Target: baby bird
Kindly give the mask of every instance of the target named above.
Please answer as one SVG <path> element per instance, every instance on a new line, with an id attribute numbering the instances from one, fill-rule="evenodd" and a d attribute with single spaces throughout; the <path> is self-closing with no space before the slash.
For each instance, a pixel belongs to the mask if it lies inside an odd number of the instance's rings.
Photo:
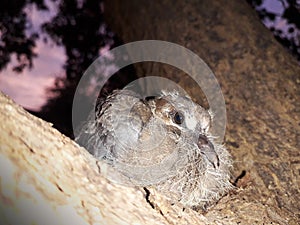
<path id="1" fill-rule="evenodd" d="M 186 207 L 205 209 L 229 191 L 233 187 L 229 181 L 232 164 L 230 155 L 224 146 L 216 143 L 209 132 L 212 119 L 211 113 L 192 101 L 189 96 L 180 94 L 176 91 L 162 91 L 160 95 L 143 98 L 133 91 L 127 90 L 119 90 L 114 92 L 104 100 L 98 101 L 94 116 L 88 120 L 81 130 L 76 140 L 98 159 L 106 162 L 120 173 L 129 179 L 132 184 L 146 187 L 150 186 L 154 187 L 173 201 L 179 201 Z"/>

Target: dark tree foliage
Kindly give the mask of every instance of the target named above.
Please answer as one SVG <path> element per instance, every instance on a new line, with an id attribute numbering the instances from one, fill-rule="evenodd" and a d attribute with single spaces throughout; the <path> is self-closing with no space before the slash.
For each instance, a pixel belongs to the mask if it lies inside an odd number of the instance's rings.
<path id="1" fill-rule="evenodd" d="M 65 0 L 60 2 L 57 15 L 49 22 L 43 25 L 43 28 L 58 45 L 64 46 L 66 52 L 67 58 L 65 65 L 66 76 L 62 78 L 57 78 L 55 87 L 48 90 L 49 98 L 46 104 L 43 106 L 39 116 L 53 123 L 55 127 L 68 136 L 73 138 L 72 121 L 72 108 L 73 98 L 78 82 L 86 70 L 100 54 L 99 52 L 101 47 L 108 46 L 113 47 L 121 44 L 114 35 L 106 26 L 103 19 L 103 5 L 102 1 L 96 0 L 85 0 L 79 1 L 69 0 Z M 120 88 L 136 78 L 131 66 L 118 73 L 110 79 L 104 89 L 104 93 L 108 93 L 116 88 Z M 82 102 L 91 100 L 86 96 L 82 96 Z"/>
<path id="2" fill-rule="evenodd" d="M 46 120 L 52 122 L 56 128 L 68 136 L 72 137 L 72 103 L 77 84 L 84 72 L 88 67 L 99 55 L 100 48 L 106 45 L 113 45 L 113 34 L 107 30 L 103 21 L 103 10 L 102 1 L 96 0 L 86 0 L 80 1 L 68 0 L 60 1 L 57 15 L 50 21 L 43 25 L 43 30 L 47 32 L 54 41 L 59 45 L 64 46 L 67 58 L 67 60 L 64 66 L 66 76 L 61 78 L 57 78 L 55 87 L 48 90 L 49 99 L 42 109 L 39 115 Z"/>
<path id="3" fill-rule="evenodd" d="M 38 33 L 33 33 L 29 35 L 26 35 L 25 31 L 30 28 L 31 24 L 29 19 L 24 11 L 24 7 L 29 4 L 36 4 L 37 8 L 41 10 L 48 10 L 44 3 L 44 0 L 1 0 L 0 5 L 0 70 L 4 69 L 11 60 L 11 55 L 15 53 L 18 61 L 18 65 L 13 68 L 15 72 L 22 72 L 27 65 L 30 69 L 33 64 L 33 59 L 37 55 L 32 51 L 35 46 L 35 42 L 38 37 Z"/>
<path id="4" fill-rule="evenodd" d="M 261 7 L 264 1 L 262 0 L 247 0 L 247 2 L 251 4 L 256 10 L 261 20 L 265 23 L 270 21 L 271 26 L 268 27 L 273 33 L 275 38 L 284 46 L 289 49 L 296 58 L 300 61 L 300 0 L 272 0 L 275 1 L 279 1 L 284 9 L 282 14 L 279 15 L 269 11 L 265 8 Z M 275 28 L 274 23 L 276 18 L 280 18 L 281 21 L 286 19 L 287 25 L 287 31 L 280 28 Z"/>
<path id="5" fill-rule="evenodd" d="M 90 64 L 99 54 L 99 49 L 106 44 L 111 44 L 112 37 L 112 33 L 107 30 L 103 22 L 103 18 L 102 1 L 91 0 L 81 1 L 82 4 L 77 3 L 80 1 L 69 0 L 65 0 L 60 2 L 58 14 L 49 22 L 43 25 L 43 29 L 49 34 L 58 45 L 63 45 L 65 48 L 67 57 L 67 61 L 65 66 L 67 78 L 69 80 L 78 79 L 78 74 L 82 74 Z"/>

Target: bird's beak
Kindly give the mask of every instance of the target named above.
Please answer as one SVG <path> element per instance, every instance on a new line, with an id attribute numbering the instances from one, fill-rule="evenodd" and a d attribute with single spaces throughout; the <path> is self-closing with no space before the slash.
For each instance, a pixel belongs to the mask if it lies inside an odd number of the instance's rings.
<path id="1" fill-rule="evenodd" d="M 215 151 L 213 144 L 211 143 L 205 135 L 200 134 L 198 138 L 198 142 L 197 144 L 202 153 L 206 156 L 208 160 L 214 167 L 215 168 L 219 167 L 219 158 L 216 152 Z"/>

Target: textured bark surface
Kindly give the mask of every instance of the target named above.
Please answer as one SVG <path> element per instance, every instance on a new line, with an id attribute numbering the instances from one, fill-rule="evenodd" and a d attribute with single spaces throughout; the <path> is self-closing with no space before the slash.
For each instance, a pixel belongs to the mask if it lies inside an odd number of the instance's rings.
<path id="1" fill-rule="evenodd" d="M 130 224 L 134 222 L 138 224 L 167 224 L 166 220 L 160 215 L 156 213 L 146 201 L 144 190 L 123 187 L 111 184 L 101 176 L 100 167 L 96 162 L 93 157 L 71 140 L 61 134 L 47 123 L 31 115 L 8 99 L 0 93 L 0 168 L 0 224 L 119 224 Z"/>
<path id="2" fill-rule="evenodd" d="M 121 186 L 110 182 L 103 176 L 103 171 L 110 169 L 90 155 L 86 150 L 80 147 L 74 142 L 57 131 L 48 123 L 30 114 L 0 92 L 0 219 L 0 224 L 10 225 L 21 224 L 36 224 L 40 225 L 51 224 L 113 224 L 187 224 L 210 224 L 210 220 L 190 209 L 182 210 L 182 206 L 176 205 L 170 206 L 169 202 L 157 193 L 150 196 L 148 189 Z M 159 206 L 160 212 L 153 208 Z M 155 189 L 150 192 L 155 193 Z"/>
<path id="3" fill-rule="evenodd" d="M 299 191 L 300 183 L 300 100 L 300 66 L 274 39 L 271 34 L 260 22 L 256 15 L 245 2 L 236 0 L 232 1 L 221 0 L 215 1 L 204 0 L 198 1 L 131 1 L 110 0 L 106 2 L 106 17 L 113 30 L 126 42 L 151 39 L 173 42 L 188 48 L 200 56 L 213 70 L 220 84 L 225 98 L 227 110 L 227 130 L 225 142 L 235 160 L 233 177 L 237 178 L 240 174 L 246 174 L 238 183 L 239 188 L 233 193 L 204 215 L 210 221 L 220 221 L 225 224 L 275 224 L 300 224 L 300 195 Z M 159 66 L 147 63 L 136 67 L 139 74 L 163 74 L 187 88 L 186 79 L 181 72 L 175 71 L 165 66 Z M 162 210 L 157 206 L 157 211 Z M 188 89 L 194 89 L 190 85 Z M 192 94 L 196 92 L 189 90 Z"/>
<path id="4" fill-rule="evenodd" d="M 4 96 L 0 94 L 0 224 L 299 224 L 300 201 L 299 186 L 300 159 L 299 102 L 300 67 L 279 44 L 274 41 L 271 35 L 258 21 L 247 5 L 240 1 L 211 1 L 206 0 L 183 2 L 163 1 L 159 3 L 135 1 L 110 1 L 106 8 L 111 13 L 110 22 L 125 42 L 146 39 L 158 39 L 174 42 L 189 48 L 206 61 L 213 70 L 221 86 L 226 102 L 228 117 L 226 138 L 225 142 L 235 160 L 233 175 L 234 179 L 246 170 L 246 175 L 239 179 L 237 189 L 220 200 L 220 202 L 205 213 L 184 209 L 179 205 L 170 205 L 166 199 L 151 189 L 123 187 L 109 182 L 101 174 L 105 168 L 83 149 L 51 127 L 51 125 L 29 114 Z M 143 71 L 161 72 L 154 67 L 148 66 Z M 174 72 L 174 77 L 178 76 L 178 82 L 186 85 L 179 73 Z"/>

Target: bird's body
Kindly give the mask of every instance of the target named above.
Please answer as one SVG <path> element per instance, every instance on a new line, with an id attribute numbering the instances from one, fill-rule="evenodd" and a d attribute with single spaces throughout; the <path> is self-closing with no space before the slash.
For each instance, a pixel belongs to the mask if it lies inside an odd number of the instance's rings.
<path id="1" fill-rule="evenodd" d="M 90 118 L 82 130 L 77 140 L 81 144 L 92 154 L 97 158 L 105 161 L 131 180 L 135 185 L 153 186 L 172 200 L 176 200 L 189 207 L 204 207 L 217 200 L 232 187 L 229 181 L 230 176 L 231 158 L 224 146 L 216 144 L 209 133 L 210 124 L 212 119 L 210 113 L 199 105 L 193 102 L 189 96 L 181 95 L 176 91 L 170 92 L 162 92 L 160 96 L 143 99 L 131 91 L 124 90 L 115 92 L 97 105 L 95 118 Z"/>

